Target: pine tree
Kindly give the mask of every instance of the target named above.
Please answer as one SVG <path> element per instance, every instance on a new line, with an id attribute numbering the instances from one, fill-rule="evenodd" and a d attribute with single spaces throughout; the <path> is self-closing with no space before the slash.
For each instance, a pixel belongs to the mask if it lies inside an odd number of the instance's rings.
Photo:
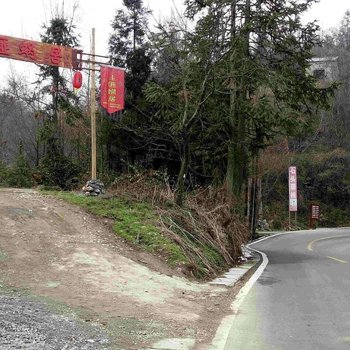
<path id="1" fill-rule="evenodd" d="M 70 104 L 69 100 L 74 100 L 75 96 L 67 86 L 67 82 L 60 70 L 60 68 L 55 66 L 40 66 L 40 80 L 44 81 L 51 80 L 50 85 L 45 87 L 44 89 L 52 98 L 52 104 L 47 112 L 50 119 L 57 123 L 58 115 L 58 110 L 63 106 Z M 44 32 L 41 36 L 42 41 L 46 43 L 70 47 L 77 47 L 79 42 L 78 37 L 75 33 L 76 28 L 74 24 L 73 18 L 65 17 L 64 13 L 60 14 L 57 12 L 55 16 L 49 21 L 49 24 L 44 24 L 43 27 Z"/>
<path id="2" fill-rule="evenodd" d="M 148 47 L 149 46 L 146 40 L 147 24 L 147 17 L 151 12 L 143 6 L 143 0 L 123 0 L 124 9 L 118 10 L 112 23 L 113 32 L 110 36 L 109 41 L 110 60 L 112 65 L 126 68 L 127 72 L 126 79 L 126 88 L 129 96 L 133 102 L 142 95 L 142 88 L 149 77 L 151 70 L 150 71 L 151 58 Z"/>
<path id="3" fill-rule="evenodd" d="M 137 131 L 142 125 L 146 130 L 149 122 L 143 96 L 143 88 L 150 75 L 151 56 L 149 50 L 149 43 L 147 39 L 147 18 L 150 13 L 150 11 L 144 7 L 142 0 L 124 0 L 122 9 L 117 10 L 112 23 L 112 32 L 108 40 L 110 60 L 111 65 L 125 68 L 126 72 L 125 84 L 126 88 L 126 94 L 125 109 L 122 114 L 123 118 L 118 119 L 118 122 L 113 122 L 105 117 L 102 121 L 100 140 L 104 142 L 106 153 L 106 162 L 109 169 L 115 171 L 124 169 L 134 165 L 144 155 L 146 142 L 144 142 L 142 134 Z"/>
<path id="4" fill-rule="evenodd" d="M 44 125 L 40 132 L 41 139 L 46 143 L 44 158 L 41 160 L 40 169 L 44 172 L 43 176 L 50 185 L 56 185 L 66 189 L 71 187 L 71 181 L 75 181 L 78 172 L 78 168 L 65 154 L 65 137 L 62 126 L 66 123 L 72 125 L 74 121 L 82 117 L 82 112 L 78 104 L 77 96 L 73 93 L 72 88 L 67 86 L 67 80 L 64 75 L 64 71 L 60 68 L 55 66 L 41 66 L 39 77 L 44 86 L 43 91 L 51 97 L 51 102 L 46 108 L 44 112 Z M 64 10 L 60 11 L 56 9 L 56 12 L 50 20 L 48 24 L 43 25 L 44 32 L 41 36 L 42 41 L 46 43 L 70 47 L 77 47 L 79 42 L 77 33 L 75 35 L 74 15 L 70 18 L 64 14 Z"/>
<path id="5" fill-rule="evenodd" d="M 0 186 L 5 185 L 7 184 L 8 180 L 8 170 L 6 166 L 2 160 L 0 158 Z"/>
<path id="6" fill-rule="evenodd" d="M 182 138 L 181 145 L 188 145 L 184 149 L 191 149 L 191 158 L 180 156 L 187 168 L 193 168 L 193 148 L 195 144 L 197 156 L 211 158 L 213 172 L 219 169 L 221 180 L 224 176 L 227 189 L 236 196 L 240 196 L 260 150 L 264 148 L 278 135 L 294 135 L 312 128 L 317 108 L 327 108 L 334 86 L 321 90 L 317 88 L 313 77 L 308 75 L 309 60 L 312 56 L 312 48 L 320 42 L 317 35 L 318 27 L 313 23 L 302 25 L 300 17 L 313 1 L 307 0 L 298 2 L 281 0 L 265 1 L 233 0 L 227 1 L 194 1 L 188 0 L 187 16 L 194 16 L 198 19 L 195 31 L 185 32 L 179 36 L 177 74 L 170 83 L 151 84 L 147 90 L 147 97 L 158 106 L 159 114 L 166 115 L 172 120 L 170 130 L 178 130 Z M 164 35 L 162 47 L 171 46 L 169 35 Z M 226 162 L 224 174 L 221 163 L 225 158 Z M 202 138 L 199 142 L 198 135 Z"/>
<path id="7" fill-rule="evenodd" d="M 23 149 L 23 145 L 24 144 L 20 143 L 18 154 L 15 160 L 15 162 L 9 170 L 8 181 L 10 186 L 19 187 L 30 187 L 33 185 L 32 176 L 32 171 Z"/>
<path id="8" fill-rule="evenodd" d="M 203 6 L 207 7 L 205 17 L 209 18 L 219 11 L 223 14 L 215 32 L 214 28 L 210 40 L 216 40 L 221 47 L 222 57 L 215 75 L 222 77 L 218 85 L 226 84 L 227 92 L 229 96 L 227 113 L 225 118 L 227 122 L 227 170 L 226 179 L 227 187 L 237 195 L 241 193 L 248 174 L 250 161 L 278 134 L 294 134 L 311 127 L 317 106 L 327 107 L 329 100 L 327 96 L 334 89 L 322 90 L 317 89 L 313 78 L 308 75 L 309 60 L 312 56 L 312 48 L 320 43 L 318 35 L 318 27 L 313 23 L 301 24 L 301 15 L 314 2 L 313 0 L 295 1 L 276 0 L 270 1 L 231 0 L 227 1 L 204 1 L 200 2 L 188 0 L 188 11 L 192 16 L 195 12 L 199 15 Z"/>
<path id="9" fill-rule="evenodd" d="M 339 29 L 339 32 L 337 36 L 337 43 L 340 48 L 343 48 L 349 51 L 350 51 L 350 10 L 347 10 L 344 15 L 341 22 Z"/>

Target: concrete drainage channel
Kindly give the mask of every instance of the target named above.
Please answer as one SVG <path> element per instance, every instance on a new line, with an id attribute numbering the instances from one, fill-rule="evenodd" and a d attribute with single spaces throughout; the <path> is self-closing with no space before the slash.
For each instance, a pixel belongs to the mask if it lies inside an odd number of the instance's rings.
<path id="1" fill-rule="evenodd" d="M 213 285 L 218 285 L 230 287 L 234 286 L 243 276 L 261 260 L 257 260 L 252 253 L 253 251 L 263 257 L 262 263 L 257 270 L 242 289 L 238 293 L 237 297 L 231 306 L 231 310 L 233 310 L 234 314 L 224 318 L 218 329 L 213 341 L 211 345 L 208 345 L 208 350 L 219 350 L 223 349 L 226 339 L 225 335 L 232 323 L 238 308 L 244 297 L 261 274 L 267 264 L 265 260 L 265 254 L 259 252 L 249 247 L 243 249 L 244 257 L 246 258 L 247 262 L 241 266 L 232 268 L 222 276 L 215 279 L 208 284 Z M 191 350 L 195 344 L 195 339 L 191 338 L 184 339 L 172 338 L 170 339 L 165 339 L 157 342 L 145 350 Z M 248 290 L 243 290 L 248 284 Z M 240 301 L 238 307 L 237 305 L 236 300 Z M 265 261 L 266 265 L 263 265 Z"/>

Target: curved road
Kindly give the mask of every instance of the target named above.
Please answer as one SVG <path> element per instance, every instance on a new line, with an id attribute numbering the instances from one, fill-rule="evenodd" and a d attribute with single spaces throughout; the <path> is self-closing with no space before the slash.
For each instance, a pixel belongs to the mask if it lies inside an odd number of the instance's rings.
<path id="1" fill-rule="evenodd" d="M 287 350 L 350 349 L 350 229 L 321 229 L 313 231 L 302 231 L 278 236 L 253 244 L 252 248 L 262 251 L 267 255 L 269 262 L 262 274 L 243 300 L 235 317 L 224 348 L 226 350 L 276 349 Z"/>

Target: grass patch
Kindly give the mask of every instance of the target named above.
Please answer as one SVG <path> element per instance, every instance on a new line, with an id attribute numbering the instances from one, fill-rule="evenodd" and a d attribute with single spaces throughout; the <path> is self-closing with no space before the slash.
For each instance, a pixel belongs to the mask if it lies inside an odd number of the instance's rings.
<path id="1" fill-rule="evenodd" d="M 49 194 L 81 207 L 93 214 L 102 217 L 109 218 L 114 220 L 113 229 L 117 235 L 136 245 L 140 246 L 148 252 L 155 254 L 160 254 L 165 257 L 170 266 L 174 267 L 179 264 L 188 263 L 188 259 L 182 250 L 180 246 L 162 234 L 157 226 L 158 217 L 147 202 L 139 202 L 126 198 L 115 198 L 91 197 L 69 192 L 46 191 L 43 193 Z"/>
<path id="2" fill-rule="evenodd" d="M 7 259 L 7 254 L 1 251 L 0 252 L 0 262 L 1 262 Z"/>

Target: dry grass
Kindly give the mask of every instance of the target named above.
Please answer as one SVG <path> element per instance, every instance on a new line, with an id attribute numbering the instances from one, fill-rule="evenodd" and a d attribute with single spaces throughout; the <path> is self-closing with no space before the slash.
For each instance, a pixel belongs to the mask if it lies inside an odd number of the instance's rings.
<path id="1" fill-rule="evenodd" d="M 174 193 L 171 189 L 166 177 L 160 173 L 152 171 L 128 176 L 119 179 L 114 184 L 113 188 L 115 195 L 120 196 L 128 195 L 137 200 L 150 202 L 159 216 L 159 225 L 164 235 L 170 238 L 180 246 L 191 263 L 181 267 L 185 273 L 196 277 L 207 278 L 212 277 L 236 263 L 241 255 L 241 245 L 247 242 L 249 238 L 249 231 L 236 214 L 234 214 L 235 202 L 233 198 L 229 196 L 224 188 L 217 188 L 209 187 L 199 189 L 188 196 L 184 206 L 179 208 L 174 202 Z"/>

